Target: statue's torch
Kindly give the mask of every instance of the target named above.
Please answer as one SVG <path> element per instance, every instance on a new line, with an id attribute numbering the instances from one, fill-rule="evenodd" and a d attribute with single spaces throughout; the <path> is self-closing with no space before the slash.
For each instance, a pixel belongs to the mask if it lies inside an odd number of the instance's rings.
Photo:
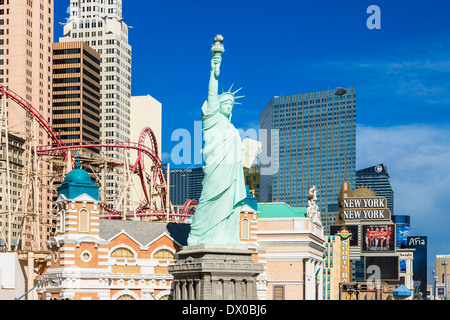
<path id="1" fill-rule="evenodd" d="M 217 35 L 214 40 L 216 42 L 212 45 L 211 52 L 213 55 L 213 57 L 220 56 L 225 52 L 224 46 L 222 43 L 222 42 L 224 39 L 222 35 Z M 215 76 L 218 77 L 220 73 L 220 65 L 216 65 Z"/>

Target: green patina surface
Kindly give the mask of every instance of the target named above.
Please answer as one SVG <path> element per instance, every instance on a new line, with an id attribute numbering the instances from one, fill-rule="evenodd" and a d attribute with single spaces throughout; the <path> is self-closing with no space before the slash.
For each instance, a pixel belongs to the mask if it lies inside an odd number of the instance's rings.
<path id="1" fill-rule="evenodd" d="M 224 48 L 221 43 L 224 38 L 217 36 L 212 49 L 213 57 L 211 61 L 210 78 L 207 101 L 203 105 L 201 110 L 203 129 L 203 141 L 202 155 L 204 159 L 204 176 L 202 192 L 196 211 L 193 217 L 188 242 L 189 246 L 209 244 L 234 245 L 240 244 L 239 233 L 239 217 L 241 209 L 247 196 L 247 191 L 245 186 L 242 160 L 242 142 L 239 132 L 231 123 L 232 111 L 235 104 L 236 92 L 227 91 L 220 95 L 218 93 L 218 81 Z"/>
<path id="2" fill-rule="evenodd" d="M 306 218 L 306 207 L 292 207 L 285 203 L 278 202 L 280 203 L 258 203 L 258 209 L 259 213 L 258 215 L 258 219 L 265 218 Z"/>
<path id="3" fill-rule="evenodd" d="M 75 169 L 69 172 L 66 176 L 64 181 L 58 189 L 58 196 L 62 194 L 68 199 L 74 199 L 81 195 L 86 194 L 98 201 L 99 199 L 99 187 L 95 185 L 88 173 L 82 169 L 79 163 L 77 163 Z"/>

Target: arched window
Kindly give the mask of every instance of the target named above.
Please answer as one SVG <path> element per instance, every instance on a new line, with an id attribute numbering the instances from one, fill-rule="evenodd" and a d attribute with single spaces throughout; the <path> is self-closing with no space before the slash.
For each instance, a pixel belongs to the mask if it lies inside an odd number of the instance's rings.
<path id="1" fill-rule="evenodd" d="M 90 28 L 90 22 L 88 19 L 85 23 L 85 27 L 88 28 Z"/>
<path id="2" fill-rule="evenodd" d="M 133 296 L 126 294 L 122 295 L 116 300 L 135 300 L 135 298 Z"/>
<path id="3" fill-rule="evenodd" d="M 133 259 L 134 257 L 134 255 L 132 251 L 126 248 L 121 247 L 114 250 L 111 254 L 111 258 L 120 259 Z"/>
<path id="4" fill-rule="evenodd" d="M 83 27 L 83 21 L 80 20 L 79 23 L 79 29 L 82 29 Z"/>
<path id="5" fill-rule="evenodd" d="M 153 257 L 155 258 L 153 259 L 164 260 L 173 260 L 175 259 L 175 255 L 169 250 L 165 249 L 161 249 L 156 252 Z"/>
<path id="6" fill-rule="evenodd" d="M 79 232 L 89 232 L 89 214 L 87 210 L 85 209 L 81 209 L 79 213 Z"/>
<path id="7" fill-rule="evenodd" d="M 247 219 L 243 219 L 241 223 L 241 238 L 244 239 L 249 239 L 249 220 Z"/>
<path id="8" fill-rule="evenodd" d="M 92 28 L 96 28 L 97 27 L 97 23 L 96 20 L 93 20 L 92 23 Z"/>

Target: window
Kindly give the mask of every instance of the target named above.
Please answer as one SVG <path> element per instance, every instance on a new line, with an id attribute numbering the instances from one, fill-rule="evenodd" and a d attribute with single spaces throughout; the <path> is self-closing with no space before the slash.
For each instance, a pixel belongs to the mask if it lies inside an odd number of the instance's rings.
<path id="1" fill-rule="evenodd" d="M 126 248 L 118 248 L 111 253 L 111 258 L 120 259 L 133 259 L 134 257 L 134 255 L 132 251 Z"/>
<path id="2" fill-rule="evenodd" d="M 285 295 L 284 297 L 285 290 L 283 289 L 285 289 L 283 285 L 275 285 L 273 288 L 273 300 L 285 300 Z"/>
<path id="3" fill-rule="evenodd" d="M 92 259 L 92 254 L 88 251 L 84 251 L 81 255 L 81 259 L 85 262 L 87 263 L 88 262 Z"/>
<path id="4" fill-rule="evenodd" d="M 248 240 L 249 238 L 249 220 L 247 219 L 243 219 L 241 225 L 241 239 Z"/>
<path id="5" fill-rule="evenodd" d="M 89 232 L 89 214 L 87 210 L 86 209 L 82 209 L 79 213 L 79 232 Z"/>
<path id="6" fill-rule="evenodd" d="M 173 260 L 175 259 L 175 255 L 170 251 L 166 249 L 162 249 L 158 251 L 153 255 L 154 259 L 165 260 Z"/>

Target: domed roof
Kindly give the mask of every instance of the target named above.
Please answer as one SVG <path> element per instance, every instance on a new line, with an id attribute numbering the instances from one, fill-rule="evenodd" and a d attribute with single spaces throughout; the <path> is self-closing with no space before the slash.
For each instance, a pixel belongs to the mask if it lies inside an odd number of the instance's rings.
<path id="1" fill-rule="evenodd" d="M 91 184 L 92 182 L 90 175 L 85 171 L 86 170 L 81 169 L 81 164 L 77 163 L 74 170 L 70 171 L 66 176 L 64 182 L 73 183 Z"/>
<path id="2" fill-rule="evenodd" d="M 96 201 L 100 200 L 99 199 L 99 187 L 91 179 L 90 175 L 84 170 L 82 170 L 79 162 L 75 165 L 75 169 L 71 171 L 67 174 L 63 183 L 57 188 L 58 194 L 58 198 L 60 195 L 64 195 L 66 199 L 75 199 L 80 196 L 84 194 L 88 195 Z"/>

